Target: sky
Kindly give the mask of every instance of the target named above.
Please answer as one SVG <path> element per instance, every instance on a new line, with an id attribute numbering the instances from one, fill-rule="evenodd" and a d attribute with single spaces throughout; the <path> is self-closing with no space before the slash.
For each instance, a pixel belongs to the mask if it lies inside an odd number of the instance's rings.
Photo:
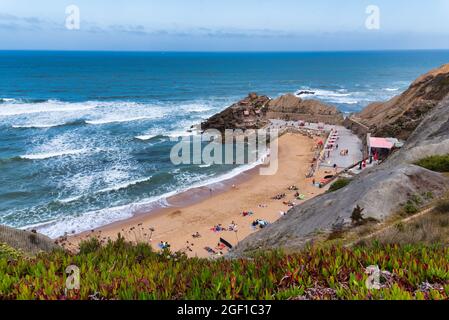
<path id="1" fill-rule="evenodd" d="M 322 51 L 420 49 L 449 49 L 449 0 L 312 0 L 113 0 L 0 0 L 0 50 L 85 50 L 150 51 Z M 67 27 L 67 21 L 73 22 L 71 12 L 66 13 L 66 7 L 74 4 L 79 10 L 79 28 Z"/>

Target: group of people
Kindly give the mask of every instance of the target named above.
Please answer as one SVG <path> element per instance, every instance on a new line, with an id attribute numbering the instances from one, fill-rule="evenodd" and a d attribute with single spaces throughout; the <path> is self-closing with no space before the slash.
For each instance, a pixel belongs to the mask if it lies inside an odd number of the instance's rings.
<path id="1" fill-rule="evenodd" d="M 289 207 L 293 207 L 297 204 L 291 201 L 284 201 L 283 204 L 289 206 Z"/>
<path id="2" fill-rule="evenodd" d="M 257 228 L 257 227 L 261 228 L 261 229 L 266 227 L 269 223 L 265 220 L 259 219 L 257 219 L 252 222 L 252 226 L 253 228 Z"/>
<path id="3" fill-rule="evenodd" d="M 226 230 L 222 227 L 222 225 L 220 224 L 215 225 L 212 229 L 211 227 L 211 231 L 216 232 L 221 232 Z"/>
<path id="4" fill-rule="evenodd" d="M 222 224 L 218 224 L 211 228 L 211 231 L 215 232 L 232 231 L 236 232 L 238 230 L 238 226 L 233 220 L 228 227 L 228 228 L 223 227 Z"/>
<path id="5" fill-rule="evenodd" d="M 279 194 L 273 197 L 272 199 L 275 200 L 281 200 L 285 198 L 286 196 L 286 195 L 284 192 L 283 194 Z"/>

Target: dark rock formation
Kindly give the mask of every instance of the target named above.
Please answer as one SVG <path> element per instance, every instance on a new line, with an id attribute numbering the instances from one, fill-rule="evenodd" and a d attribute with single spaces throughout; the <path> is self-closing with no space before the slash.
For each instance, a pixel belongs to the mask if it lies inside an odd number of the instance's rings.
<path id="1" fill-rule="evenodd" d="M 316 93 L 313 91 L 306 90 L 302 90 L 298 92 L 297 91 L 296 96 L 307 95 L 313 95 Z"/>
<path id="2" fill-rule="evenodd" d="M 266 106 L 270 99 L 266 96 L 260 96 L 255 93 L 250 93 L 246 98 L 234 104 L 223 111 L 213 116 L 201 124 L 201 130 L 216 129 L 222 132 L 227 129 L 257 129 L 267 125 L 266 114 Z"/>
<path id="3" fill-rule="evenodd" d="M 415 80 L 405 92 L 384 103 L 374 103 L 368 106 L 361 112 L 354 116 L 355 119 L 369 127 L 374 136 L 393 137 L 406 140 L 419 124 L 426 115 L 449 93 L 449 63 L 439 68 L 431 71 Z"/>
<path id="4" fill-rule="evenodd" d="M 53 240 L 43 235 L 33 232 L 19 230 L 12 228 L 6 226 L 0 225 L 0 243 L 4 243 L 13 248 L 17 250 L 20 250 L 26 254 L 34 255 L 40 252 L 47 252 L 51 251 L 60 247 L 55 244 Z"/>
<path id="5" fill-rule="evenodd" d="M 232 255 L 243 255 L 258 249 L 265 249 L 282 248 L 286 250 L 296 250 L 303 247 L 305 243 L 314 237 L 316 231 L 330 231 L 336 226 L 350 223 L 353 210 L 358 206 L 364 209 L 364 217 L 372 217 L 381 220 L 400 210 L 412 197 L 420 197 L 423 204 L 431 200 L 424 195 L 430 193 L 436 198 L 446 193 L 449 188 L 449 179 L 443 175 L 417 166 L 413 164 L 416 160 L 432 155 L 449 153 L 449 97 L 447 97 L 425 117 L 411 135 L 403 148 L 388 159 L 383 164 L 367 170 L 360 174 L 346 187 L 335 192 L 319 196 L 299 206 L 292 209 L 282 218 L 275 223 L 248 237 L 238 245 Z M 431 90 L 422 89 L 427 92 Z"/>
<path id="6" fill-rule="evenodd" d="M 255 93 L 251 93 L 244 99 L 234 104 L 223 111 L 213 116 L 206 121 L 202 123 L 201 128 L 203 131 L 209 129 L 216 129 L 223 133 L 225 129 L 258 129 L 263 127 L 268 124 L 268 119 L 296 120 L 300 120 L 310 122 L 322 122 L 332 124 L 339 124 L 343 122 L 343 116 L 336 107 L 330 106 L 315 100 L 303 100 L 291 94 L 288 94 L 272 100 L 266 96 L 260 96 Z"/>

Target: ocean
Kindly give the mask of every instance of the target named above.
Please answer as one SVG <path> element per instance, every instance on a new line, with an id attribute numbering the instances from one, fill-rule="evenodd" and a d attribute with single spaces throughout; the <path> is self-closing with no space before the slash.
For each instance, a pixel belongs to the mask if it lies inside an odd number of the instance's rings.
<path id="1" fill-rule="evenodd" d="M 313 90 L 315 98 L 336 106 L 345 113 L 357 112 L 371 102 L 386 100 L 406 89 L 413 80 L 422 74 L 449 61 L 449 51 L 350 52 L 263 53 L 65 52 L 0 51 L 0 223 L 19 228 L 37 227 L 39 231 L 53 237 L 67 233 L 85 231 L 115 221 L 127 218 L 156 206 L 167 206 L 166 197 L 195 186 L 217 183 L 246 170 L 249 166 L 215 165 L 173 165 L 168 157 L 175 142 L 169 138 L 188 135 L 189 128 L 244 97 L 251 91 L 272 97 L 301 90 Z"/>

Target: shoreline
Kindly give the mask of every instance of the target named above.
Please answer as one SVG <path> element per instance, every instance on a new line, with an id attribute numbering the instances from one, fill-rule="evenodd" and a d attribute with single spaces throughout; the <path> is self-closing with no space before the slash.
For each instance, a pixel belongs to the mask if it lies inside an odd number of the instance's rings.
<path id="1" fill-rule="evenodd" d="M 132 212 L 132 216 L 117 219 L 95 227 L 89 228 L 84 227 L 83 230 L 77 231 L 74 228 L 72 232 L 66 231 L 65 235 L 70 236 L 86 234 L 92 230 L 100 229 L 104 227 L 132 219 L 138 216 L 155 213 L 168 207 L 160 201 L 167 203 L 169 208 L 187 206 L 202 201 L 210 196 L 210 189 L 213 189 L 213 196 L 230 189 L 232 185 L 250 179 L 263 164 L 256 160 L 256 162 L 238 167 L 215 177 L 211 177 L 203 183 L 197 182 L 192 186 L 178 190 L 174 190 L 158 196 L 152 197 L 156 199 L 142 201 L 120 206 L 107 208 L 110 209 L 118 209 L 136 205 L 141 207 Z M 20 228 L 20 229 L 29 231 L 34 230 L 41 232 L 41 230 L 52 226 L 58 222 L 58 220 L 30 225 Z M 55 240 L 64 237 L 60 234 L 55 236 L 46 235 Z M 181 198 L 187 198 L 182 202 Z M 95 213 L 96 211 L 92 211 L 88 213 Z M 101 208 L 99 211 L 106 210 Z"/>
<path id="2" fill-rule="evenodd" d="M 158 244 L 162 241 L 169 243 L 173 251 L 182 251 L 192 257 L 207 257 L 212 255 L 203 248 L 208 247 L 217 253 L 225 254 L 228 250 L 216 248 L 221 237 L 234 245 L 252 233 L 258 231 L 251 228 L 251 222 L 257 219 L 261 219 L 271 223 L 282 217 L 281 212 L 285 213 L 291 208 L 283 202 L 292 202 L 299 204 L 324 192 L 326 189 L 320 189 L 312 185 L 313 178 L 306 178 L 314 152 L 313 148 L 315 143 L 315 139 L 296 133 L 286 133 L 279 138 L 279 165 L 278 172 L 272 176 L 259 176 L 258 171 L 264 164 L 259 164 L 254 167 L 239 173 L 235 176 L 209 185 L 192 188 L 169 197 L 166 200 L 169 206 L 136 213 L 133 217 L 111 223 L 93 230 L 84 232 L 66 237 L 59 238 L 62 245 L 70 250 L 76 250 L 80 242 L 91 237 L 97 237 L 102 243 L 116 238 L 119 232 L 128 241 L 137 242 L 141 241 L 151 243 L 154 249 L 158 250 Z M 233 224 L 237 225 L 237 231 L 229 231 L 215 232 L 210 230 L 215 226 L 219 225 L 226 229 Z M 293 191 L 287 190 L 290 185 L 296 185 L 299 189 L 299 193 L 305 196 L 305 200 L 296 200 Z M 287 194 L 284 200 L 273 200 L 272 197 L 283 193 Z M 249 211 L 255 214 L 245 217 L 241 216 L 243 211 Z M 195 238 L 191 236 L 198 232 L 202 237 Z"/>
<path id="3" fill-rule="evenodd" d="M 132 217 L 121 220 L 115 221 L 99 227 L 93 230 L 103 230 L 116 229 L 122 226 L 126 226 L 131 223 L 140 221 L 142 218 L 159 216 L 174 210 L 191 206 L 202 202 L 213 197 L 218 196 L 231 190 L 233 185 L 237 186 L 242 183 L 249 181 L 257 174 L 257 170 L 262 166 L 259 163 L 257 166 L 241 172 L 230 178 L 202 186 L 190 188 L 165 198 L 168 206 L 156 206 L 148 211 L 144 210 L 136 211 Z M 75 234 L 73 237 L 84 236 L 91 234 L 91 231 L 86 230 Z M 212 194 L 209 190 L 212 189 Z M 222 186 L 215 186 L 220 184 Z"/>

